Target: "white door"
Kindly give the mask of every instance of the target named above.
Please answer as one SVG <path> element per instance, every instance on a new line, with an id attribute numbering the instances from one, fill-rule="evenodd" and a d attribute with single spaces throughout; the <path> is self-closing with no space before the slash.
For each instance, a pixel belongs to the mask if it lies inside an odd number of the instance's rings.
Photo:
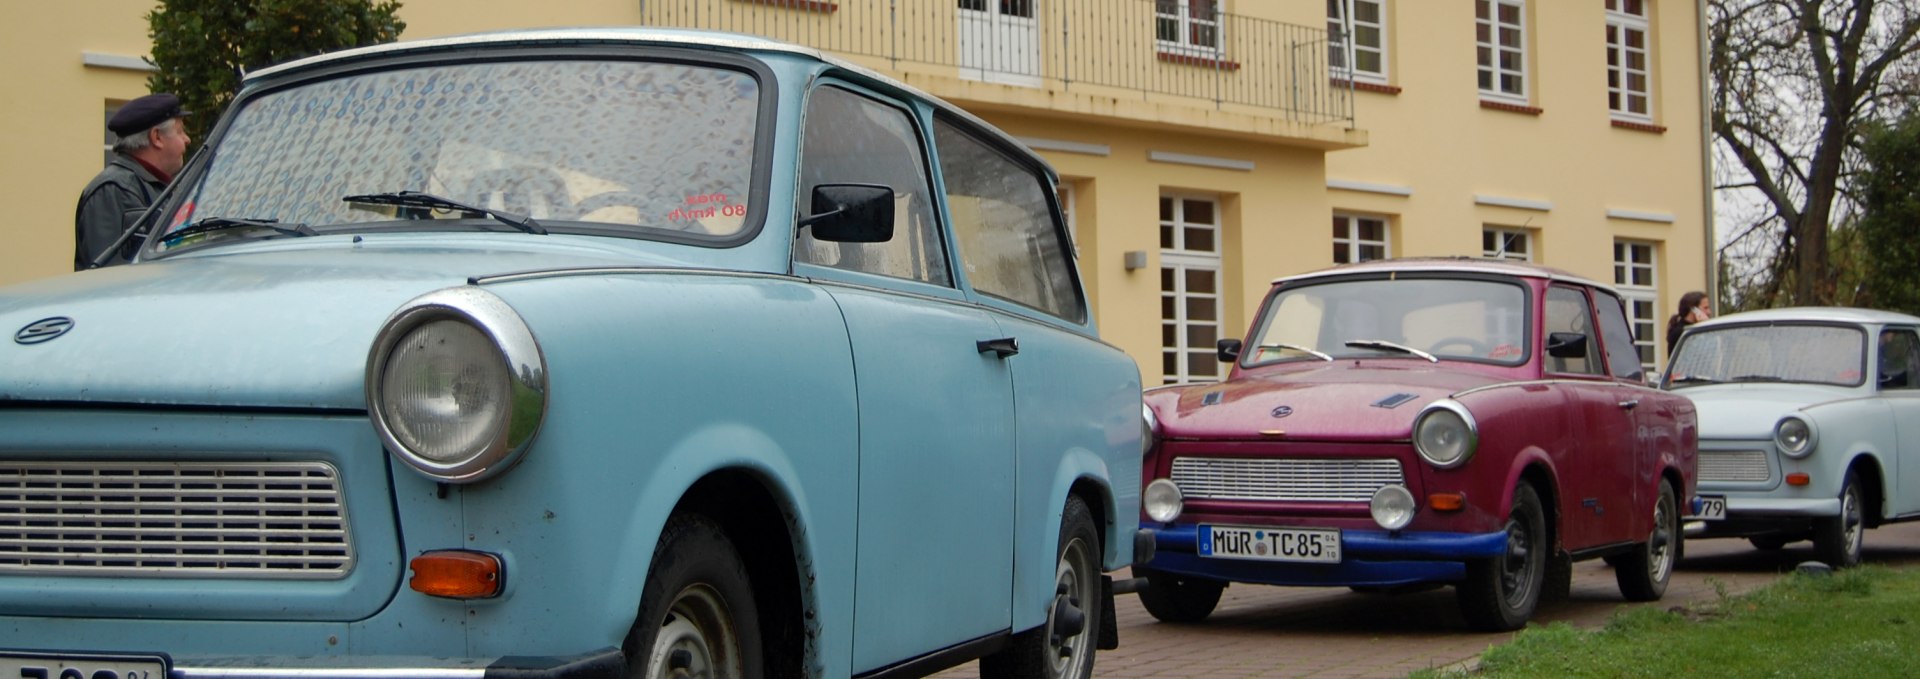
<path id="1" fill-rule="evenodd" d="M 960 74 L 962 78 L 1032 87 L 1039 87 L 1041 73 L 1037 17 L 1037 0 L 957 0 L 957 13 Z"/>

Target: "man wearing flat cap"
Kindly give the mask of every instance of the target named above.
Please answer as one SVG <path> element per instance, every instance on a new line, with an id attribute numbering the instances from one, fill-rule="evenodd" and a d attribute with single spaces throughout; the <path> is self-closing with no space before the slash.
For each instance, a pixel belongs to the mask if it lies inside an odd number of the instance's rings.
<path id="1" fill-rule="evenodd" d="M 189 114 L 181 109 L 178 97 L 162 92 L 137 98 L 122 106 L 108 122 L 107 129 L 117 136 L 112 160 L 84 189 L 77 205 L 75 271 L 90 268 L 151 205 L 183 165 L 189 138 L 180 119 Z M 104 265 L 127 263 L 144 240 L 137 236 L 125 239 L 117 251 L 105 259 Z"/>

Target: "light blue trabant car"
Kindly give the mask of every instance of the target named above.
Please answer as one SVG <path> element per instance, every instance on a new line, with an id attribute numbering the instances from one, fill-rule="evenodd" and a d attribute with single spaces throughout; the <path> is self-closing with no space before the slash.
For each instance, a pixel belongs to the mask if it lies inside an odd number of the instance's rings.
<path id="1" fill-rule="evenodd" d="M 914 676 L 979 657 L 990 676 L 1087 678 L 1097 649 L 1117 644 L 1106 575 L 1134 562 L 1143 429 L 1138 368 L 1095 335 L 1047 165 L 1013 139 L 952 106 L 819 52 L 743 36 L 614 29 L 509 33 L 396 44 L 307 59 L 254 73 L 184 174 L 137 226 L 152 233 L 136 262 L 0 290 L 0 677 Z"/>
<path id="2" fill-rule="evenodd" d="M 1839 568 L 1860 562 L 1864 529 L 1920 516 L 1920 318 L 1896 313 L 1844 308 L 1792 308 L 1732 314 L 1689 327 L 1663 378 L 1666 386 L 1696 402 L 1700 419 L 1699 486 L 1702 523 L 1691 527 L 1704 537 L 1746 537 L 1759 549 L 1774 550 L 1792 542 L 1811 539 L 1819 559 Z"/>

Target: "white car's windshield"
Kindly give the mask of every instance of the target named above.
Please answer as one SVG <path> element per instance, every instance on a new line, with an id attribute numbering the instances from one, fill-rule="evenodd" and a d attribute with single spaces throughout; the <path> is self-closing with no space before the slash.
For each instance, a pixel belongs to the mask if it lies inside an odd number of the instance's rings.
<path id="1" fill-rule="evenodd" d="M 1696 330 L 1687 335 L 1670 363 L 1666 383 L 1675 387 L 1724 382 L 1798 382 L 1856 386 L 1862 384 L 1865 352 L 1865 333 L 1857 327 L 1822 325 L 1737 325 Z"/>
<path id="2" fill-rule="evenodd" d="M 210 165 L 165 223 L 164 233 L 213 235 L 204 227 L 235 219 L 310 227 L 317 232 L 384 221 L 390 227 L 439 228 L 457 220 L 492 227 L 492 217 L 446 203 L 538 220 L 534 231 L 566 224 L 650 237 L 667 233 L 716 239 L 744 230 L 754 161 L 760 87 L 752 74 L 718 67 L 636 61 L 502 61 L 386 70 L 314 82 L 248 99 L 211 151 Z M 397 199 L 402 191 L 430 195 L 438 205 Z M 161 249 L 189 244 L 198 237 L 159 239 Z"/>
<path id="3" fill-rule="evenodd" d="M 1395 280 L 1351 280 L 1301 285 L 1284 290 L 1269 303 L 1252 346 L 1242 350 L 1249 365 L 1284 360 L 1324 360 L 1353 357 L 1391 357 L 1477 360 L 1514 365 L 1527 360 L 1528 334 L 1526 291 L 1520 284 L 1488 280 L 1401 277 Z"/>

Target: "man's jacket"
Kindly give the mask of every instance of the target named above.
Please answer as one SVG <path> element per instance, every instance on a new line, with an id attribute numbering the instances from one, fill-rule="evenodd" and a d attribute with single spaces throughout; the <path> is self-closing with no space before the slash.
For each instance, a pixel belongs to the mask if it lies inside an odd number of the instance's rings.
<path id="1" fill-rule="evenodd" d="M 157 198 L 166 185 L 132 157 L 116 153 L 108 165 L 83 190 L 76 210 L 76 236 L 75 271 L 83 270 L 122 235 L 126 228 L 134 223 Z M 127 240 L 116 254 L 104 264 L 119 264 L 129 262 L 144 240 L 137 236 Z"/>

